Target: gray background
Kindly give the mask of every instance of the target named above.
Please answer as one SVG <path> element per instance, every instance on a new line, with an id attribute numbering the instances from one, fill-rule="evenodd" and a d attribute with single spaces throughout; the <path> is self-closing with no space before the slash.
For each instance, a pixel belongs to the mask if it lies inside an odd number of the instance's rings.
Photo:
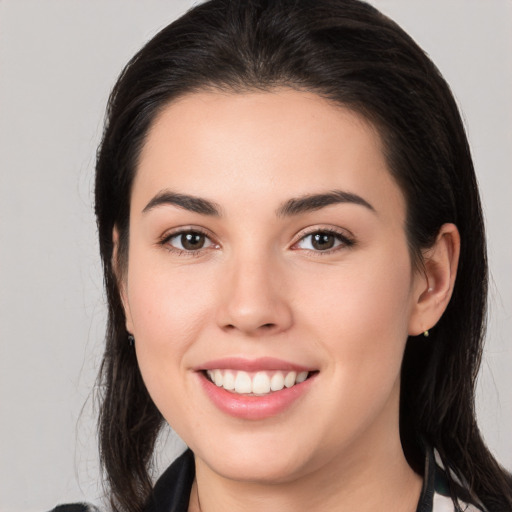
<path id="1" fill-rule="evenodd" d="M 105 310 L 92 206 L 93 166 L 107 95 L 121 67 L 148 38 L 193 4 L 192 0 L 0 0 L 0 512 L 45 511 L 61 501 L 87 499 L 97 503 L 101 495 L 95 441 L 95 421 L 91 392 L 102 347 Z M 488 226 L 490 261 L 493 278 L 489 335 L 478 390 L 478 418 L 487 442 L 505 466 L 512 471 L 512 345 L 509 338 L 512 331 L 512 128 L 512 2 L 508 0 L 373 0 L 375 4 L 401 24 L 431 56 L 447 78 L 464 113 L 481 187 Z M 171 436 L 158 459 L 161 468 L 181 446 Z"/>

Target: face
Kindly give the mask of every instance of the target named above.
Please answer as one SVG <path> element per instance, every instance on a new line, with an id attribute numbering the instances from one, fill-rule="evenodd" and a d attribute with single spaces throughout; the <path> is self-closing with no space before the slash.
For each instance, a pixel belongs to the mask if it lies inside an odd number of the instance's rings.
<path id="1" fill-rule="evenodd" d="M 270 92 L 235 94 L 208 92 L 191 94 L 165 107 L 151 129 L 143 149 L 132 192 L 128 265 L 122 284 L 128 331 L 135 335 L 138 363 L 149 393 L 168 422 L 208 468 L 225 477 L 255 481 L 287 481 L 332 464 L 354 464 L 375 445 L 398 439 L 399 372 L 404 348 L 414 314 L 419 280 L 412 268 L 405 233 L 405 205 L 403 195 L 387 169 L 377 132 L 358 115 L 312 94 L 283 89 Z"/>

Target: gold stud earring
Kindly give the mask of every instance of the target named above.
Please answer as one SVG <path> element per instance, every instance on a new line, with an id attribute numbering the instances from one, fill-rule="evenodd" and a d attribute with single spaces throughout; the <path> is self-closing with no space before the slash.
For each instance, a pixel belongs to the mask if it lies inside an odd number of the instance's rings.
<path id="1" fill-rule="evenodd" d="M 423 336 L 427 338 L 428 336 L 429 338 L 429 330 L 425 330 L 423 334 Z"/>

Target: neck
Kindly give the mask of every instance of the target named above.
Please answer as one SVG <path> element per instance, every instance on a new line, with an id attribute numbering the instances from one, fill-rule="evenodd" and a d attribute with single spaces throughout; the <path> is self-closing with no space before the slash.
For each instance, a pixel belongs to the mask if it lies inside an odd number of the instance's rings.
<path id="1" fill-rule="evenodd" d="M 325 512 L 372 512 L 376 510 L 394 512 L 415 512 L 421 490 L 422 480 L 408 465 L 403 453 L 398 434 L 396 438 L 388 439 L 384 442 L 367 444 L 365 449 L 353 445 L 342 457 L 334 458 L 314 472 L 306 473 L 289 481 L 270 484 L 266 483 L 239 481 L 225 478 L 211 470 L 206 464 L 196 458 L 196 479 L 192 491 L 189 512 L 219 512 L 227 510 L 239 512 L 254 512 L 263 510 L 285 512 L 307 512 L 318 510 Z"/>

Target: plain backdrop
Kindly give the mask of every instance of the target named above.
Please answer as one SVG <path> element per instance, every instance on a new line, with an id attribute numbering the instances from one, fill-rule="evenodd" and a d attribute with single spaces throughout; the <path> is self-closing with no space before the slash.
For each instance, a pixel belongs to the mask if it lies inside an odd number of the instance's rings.
<path id="1" fill-rule="evenodd" d="M 82 500 L 100 503 L 101 490 L 96 450 L 94 404 L 91 393 L 102 349 L 105 311 L 92 202 L 94 161 L 107 95 L 123 65 L 145 41 L 193 4 L 191 0 L 0 0 L 0 512 L 45 511 L 60 502 Z M 488 228 L 490 261 L 492 276 L 488 338 L 478 390 L 478 414 L 482 432 L 495 455 L 512 471 L 512 214 L 512 6 L 511 0 L 373 0 L 375 4 L 401 24 L 431 56 L 450 83 L 464 115 L 478 173 Z M 159 467 L 165 466 L 183 446 L 171 435 L 159 456 Z"/>

